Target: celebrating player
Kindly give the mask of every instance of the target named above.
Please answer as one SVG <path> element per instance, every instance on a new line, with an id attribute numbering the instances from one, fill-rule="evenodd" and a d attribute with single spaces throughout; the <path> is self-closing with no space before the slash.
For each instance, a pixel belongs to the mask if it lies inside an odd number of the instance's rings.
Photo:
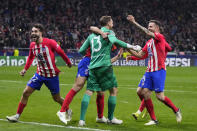
<path id="1" fill-rule="evenodd" d="M 151 118 L 151 120 L 147 123 L 144 125 L 153 125 L 158 123 L 155 115 L 153 106 L 152 102 L 150 98 L 152 90 L 153 91 L 155 91 L 157 99 L 164 103 L 165 104 L 173 110 L 176 115 L 177 122 L 181 122 L 182 118 L 182 116 L 179 108 L 176 107 L 169 98 L 164 95 L 164 87 L 166 75 L 165 58 L 166 60 L 165 47 L 166 42 L 165 37 L 159 32 L 162 32 L 162 28 L 160 22 L 156 20 L 153 20 L 149 21 L 148 28 L 143 27 L 137 23 L 132 15 L 128 15 L 127 19 L 133 24 L 144 32 L 149 36 L 152 38 L 150 39 L 149 39 L 144 47 L 140 52 L 136 52 L 130 49 L 130 53 L 135 56 L 141 59 L 144 55 L 148 55 L 149 59 L 148 60 L 148 66 L 146 71 L 145 76 L 144 86 L 142 86 L 142 93 L 144 100 L 145 105 L 148 111 Z"/>
<path id="2" fill-rule="evenodd" d="M 67 64 L 69 68 L 72 66 L 70 61 L 69 59 L 61 48 L 56 42 L 55 40 L 46 38 L 43 37 L 43 33 L 44 29 L 43 25 L 39 24 L 34 24 L 31 31 L 31 39 L 32 41 L 30 45 L 30 49 L 28 58 L 26 64 L 24 68 L 20 73 L 21 76 L 24 76 L 27 70 L 28 70 L 32 63 L 35 57 L 36 57 L 37 63 L 37 71 L 33 77 L 31 78 L 27 84 L 26 88 L 25 88 L 18 106 L 18 109 L 16 115 L 6 117 L 9 121 L 13 122 L 17 122 L 23 111 L 28 101 L 29 96 L 36 90 L 40 90 L 40 89 L 43 84 L 43 83 L 47 86 L 50 91 L 54 101 L 62 105 L 64 99 L 60 97 L 59 79 L 58 75 L 60 71 L 56 66 L 55 63 L 55 54 L 53 53 L 57 52 Z"/>
<path id="3" fill-rule="evenodd" d="M 144 99 L 142 93 L 143 89 L 142 86 L 144 86 L 145 76 L 146 75 L 144 75 L 141 80 L 138 86 L 137 90 L 137 94 L 139 97 L 141 101 L 141 103 L 139 108 L 137 112 L 133 113 L 132 114 L 133 117 L 137 120 L 143 110 L 144 110 L 145 106 Z M 148 54 L 146 54 L 141 58 L 140 58 L 133 56 L 127 56 L 126 58 L 127 62 L 129 60 L 142 60 L 148 58 Z M 165 57 L 166 57 L 168 52 L 172 50 L 172 49 L 166 41 L 165 46 Z M 144 113 L 142 116 L 143 119 L 145 117 L 147 113 L 146 114 L 146 109 Z M 150 97 L 150 101 L 152 104 L 152 101 Z"/>
<path id="4" fill-rule="evenodd" d="M 79 52 L 84 55 L 86 50 L 90 45 L 91 49 L 91 59 L 89 67 L 89 75 L 87 83 L 87 89 L 81 103 L 81 112 L 80 117 L 79 126 L 84 126 L 85 124 L 85 115 L 90 99 L 90 98 L 94 91 L 97 91 L 97 93 L 101 93 L 99 92 L 102 91 L 109 90 L 110 94 L 108 101 L 108 123 L 117 124 L 122 124 L 123 121 L 121 120 L 116 119 L 113 115 L 115 108 L 116 104 L 117 86 L 117 82 L 114 74 L 113 71 L 110 59 L 110 54 L 112 45 L 115 43 L 122 47 L 127 48 L 137 48 L 139 51 L 139 48 L 128 44 L 121 41 L 116 38 L 114 32 L 111 30 L 113 26 L 113 22 L 111 16 L 102 16 L 100 20 L 101 26 L 104 26 L 100 29 L 104 32 L 105 32 L 109 33 L 108 37 L 109 41 L 103 39 L 100 35 L 92 34 L 88 36 L 88 37 L 82 46 Z"/>
<path id="5" fill-rule="evenodd" d="M 76 94 L 83 88 L 85 83 L 87 79 L 89 74 L 88 67 L 90 63 L 91 58 L 91 53 L 90 48 L 88 48 L 84 57 L 80 62 L 78 65 L 78 70 L 74 85 L 73 86 L 73 87 L 68 93 L 65 98 L 62 106 L 60 111 L 57 112 L 57 115 L 62 122 L 66 124 L 68 123 L 66 122 L 71 120 L 72 113 L 72 110 L 68 108 L 73 99 Z M 104 106 L 104 94 L 102 93 L 98 93 L 100 94 L 97 94 L 96 104 L 97 104 L 97 114 L 96 122 L 102 123 L 106 123 L 107 121 L 107 119 L 103 116 Z M 112 63 L 119 59 L 122 54 L 123 50 L 121 48 L 119 52 L 115 57 L 114 56 L 111 60 Z M 101 34 L 103 38 L 107 38 L 107 34 L 103 32 L 100 33 L 99 31 L 92 29 L 91 30 Z"/>

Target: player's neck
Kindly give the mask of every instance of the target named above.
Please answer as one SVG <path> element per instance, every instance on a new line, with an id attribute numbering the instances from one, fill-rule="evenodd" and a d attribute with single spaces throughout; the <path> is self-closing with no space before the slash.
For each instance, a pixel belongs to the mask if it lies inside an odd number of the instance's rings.
<path id="1" fill-rule="evenodd" d="M 43 37 L 40 37 L 36 43 L 37 44 L 39 44 L 43 42 Z"/>
<path id="2" fill-rule="evenodd" d="M 108 26 L 104 26 L 105 28 L 110 29 L 110 27 Z"/>

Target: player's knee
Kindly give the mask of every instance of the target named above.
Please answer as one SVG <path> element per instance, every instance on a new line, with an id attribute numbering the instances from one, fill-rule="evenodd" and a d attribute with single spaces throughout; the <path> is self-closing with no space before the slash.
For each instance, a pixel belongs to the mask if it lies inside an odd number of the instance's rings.
<path id="1" fill-rule="evenodd" d="M 77 82 L 79 83 L 75 83 L 73 87 L 73 88 L 75 91 L 79 91 L 83 88 L 84 84 L 83 82 Z"/>
<path id="2" fill-rule="evenodd" d="M 24 90 L 23 95 L 23 97 L 27 98 L 28 97 L 32 94 L 27 90 Z"/>
<path id="3" fill-rule="evenodd" d="M 60 103 L 61 102 L 61 98 L 59 97 L 53 97 L 53 100 L 56 102 Z"/>
<path id="4" fill-rule="evenodd" d="M 145 100 L 148 100 L 150 97 L 148 95 L 144 94 L 143 96 Z"/>
<path id="5" fill-rule="evenodd" d="M 110 92 L 111 97 L 112 96 L 116 96 L 118 92 L 118 88 L 115 88 L 115 87 L 111 89 Z"/>
<path id="6" fill-rule="evenodd" d="M 141 89 L 137 89 L 137 93 L 138 95 L 142 95 L 142 93 Z"/>
<path id="7" fill-rule="evenodd" d="M 156 95 L 157 99 L 160 101 L 164 101 L 164 97 L 160 95 Z"/>
<path id="8" fill-rule="evenodd" d="M 101 96 L 105 94 L 103 93 L 105 92 L 99 91 L 98 90 L 97 95 Z"/>
<path id="9" fill-rule="evenodd" d="M 142 96 L 143 96 L 145 100 L 151 99 L 150 98 L 150 93 L 146 92 L 144 92 Z"/>

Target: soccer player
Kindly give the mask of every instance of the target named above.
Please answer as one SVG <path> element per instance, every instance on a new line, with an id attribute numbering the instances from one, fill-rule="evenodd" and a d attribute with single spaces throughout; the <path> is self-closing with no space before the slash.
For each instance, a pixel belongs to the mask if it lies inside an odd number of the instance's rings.
<path id="1" fill-rule="evenodd" d="M 132 114 L 133 117 L 137 120 L 143 110 L 144 110 L 145 106 L 144 99 L 142 94 L 142 90 L 143 90 L 142 86 L 144 86 L 145 76 L 145 74 L 140 81 L 140 82 L 137 89 L 137 94 L 139 97 L 141 101 L 141 103 L 139 108 L 137 112 L 133 113 Z M 127 56 L 126 58 L 127 62 L 129 60 L 142 60 L 148 58 L 148 54 L 146 54 L 141 58 L 140 58 L 133 56 Z M 166 41 L 165 46 L 165 57 L 166 57 L 168 52 L 172 50 L 172 49 Z M 143 119 L 145 117 L 147 113 L 146 114 L 146 109 L 144 113 L 142 116 Z M 152 104 L 152 101 L 150 97 L 150 101 Z"/>
<path id="2" fill-rule="evenodd" d="M 73 87 L 68 93 L 65 98 L 62 106 L 60 111 L 57 112 L 57 115 L 62 122 L 66 124 L 67 124 L 67 121 L 70 121 L 72 116 L 72 110 L 68 108 L 73 99 L 76 94 L 83 88 L 85 83 L 87 79 L 89 74 L 88 67 L 90 63 L 91 58 L 91 53 L 90 48 L 88 48 L 84 57 L 80 62 L 78 65 L 78 70 L 74 85 L 73 86 Z M 96 122 L 101 123 L 106 123 L 107 121 L 107 119 L 103 116 L 104 106 L 104 93 L 100 93 L 98 94 L 97 95 L 96 103 L 97 105 L 97 114 Z M 119 59 L 121 56 L 123 52 L 123 51 L 121 48 L 120 50 L 116 56 L 111 59 L 111 61 L 112 63 Z M 101 32 L 101 34 L 104 39 L 107 38 L 107 34 L 103 32 Z M 96 30 L 93 29 L 91 30 L 96 32 Z M 97 33 L 99 33 L 98 30 Z"/>
<path id="3" fill-rule="evenodd" d="M 112 16 L 102 16 L 100 19 L 101 27 L 102 25 L 101 31 L 109 33 L 108 38 L 108 40 L 104 40 L 100 35 L 92 34 L 90 34 L 82 46 L 79 51 L 81 54 L 85 54 L 86 49 L 90 46 L 91 48 L 91 59 L 89 67 L 89 76 L 87 82 L 87 89 L 81 103 L 81 112 L 80 117 L 79 126 L 84 126 L 85 124 L 85 116 L 90 99 L 90 98 L 94 91 L 97 91 L 97 93 L 104 92 L 102 91 L 109 90 L 110 94 L 108 101 L 108 123 L 117 124 L 122 124 L 123 121 L 121 120 L 116 119 L 113 115 L 115 109 L 116 103 L 117 87 L 117 83 L 112 67 L 110 57 L 111 48 L 114 43 L 122 47 L 127 48 L 139 50 L 139 47 L 135 47 L 117 39 L 115 36 L 114 32 L 111 30 L 113 26 L 113 21 L 111 17 Z"/>
<path id="4" fill-rule="evenodd" d="M 33 77 L 29 80 L 23 93 L 20 101 L 18 107 L 16 115 L 6 117 L 9 121 L 13 122 L 17 122 L 23 111 L 28 101 L 29 96 L 36 90 L 40 90 L 40 89 L 43 84 L 43 83 L 47 86 L 50 91 L 54 101 L 62 105 L 64 99 L 60 96 L 59 79 L 58 75 L 60 71 L 56 66 L 55 63 L 55 52 L 57 52 L 67 64 L 70 69 L 72 65 L 69 59 L 61 48 L 56 42 L 55 40 L 46 38 L 43 37 L 44 28 L 43 25 L 39 24 L 34 24 L 32 27 L 31 34 L 31 38 L 32 42 L 30 44 L 30 49 L 28 58 L 26 64 L 24 68 L 20 73 L 21 76 L 24 76 L 27 70 L 28 70 L 32 63 L 35 57 L 36 57 L 37 63 L 37 71 Z"/>
<path id="5" fill-rule="evenodd" d="M 144 100 L 145 105 L 148 111 L 151 118 L 151 120 L 147 123 L 144 125 L 154 125 L 158 123 L 155 115 L 153 105 L 151 99 L 150 99 L 152 90 L 153 91 L 155 91 L 157 99 L 164 103 L 166 105 L 171 108 L 176 115 L 176 118 L 177 122 L 181 122 L 182 118 L 182 116 L 179 108 L 177 108 L 169 98 L 164 95 L 164 87 L 166 75 L 165 58 L 166 60 L 165 48 L 165 44 L 166 42 L 165 37 L 159 32 L 162 32 L 162 28 L 160 22 L 156 20 L 150 20 L 148 25 L 148 29 L 147 29 L 136 22 L 134 17 L 132 15 L 128 15 L 127 18 L 129 21 L 144 32 L 149 36 L 152 38 L 150 39 L 149 39 L 144 47 L 141 51 L 137 52 L 130 50 L 131 54 L 139 58 L 142 58 L 145 54 L 148 55 L 148 66 L 146 71 L 145 76 L 144 86 L 142 86 L 142 92 Z"/>

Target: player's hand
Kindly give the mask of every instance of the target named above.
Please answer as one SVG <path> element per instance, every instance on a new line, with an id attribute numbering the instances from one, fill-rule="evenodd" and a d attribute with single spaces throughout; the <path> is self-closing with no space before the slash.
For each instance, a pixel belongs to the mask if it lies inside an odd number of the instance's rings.
<path id="1" fill-rule="evenodd" d="M 66 65 L 70 68 L 72 67 L 72 64 L 70 64 Z"/>
<path id="2" fill-rule="evenodd" d="M 123 48 L 120 48 L 120 49 L 117 55 L 119 58 L 121 57 L 124 51 L 123 52 Z"/>
<path id="3" fill-rule="evenodd" d="M 26 72 L 26 70 L 24 68 L 20 73 L 21 76 L 24 76 Z"/>
<path id="4" fill-rule="evenodd" d="M 142 49 L 141 46 L 137 45 L 135 45 L 134 47 L 133 45 L 133 50 L 137 51 L 137 52 L 141 50 Z"/>
<path id="5" fill-rule="evenodd" d="M 134 23 L 135 21 L 135 19 L 133 15 L 129 15 L 127 16 L 127 20 L 129 20 L 129 21 Z"/>
<path id="6" fill-rule="evenodd" d="M 106 39 L 109 33 L 103 32 L 101 35 L 103 39 Z"/>

